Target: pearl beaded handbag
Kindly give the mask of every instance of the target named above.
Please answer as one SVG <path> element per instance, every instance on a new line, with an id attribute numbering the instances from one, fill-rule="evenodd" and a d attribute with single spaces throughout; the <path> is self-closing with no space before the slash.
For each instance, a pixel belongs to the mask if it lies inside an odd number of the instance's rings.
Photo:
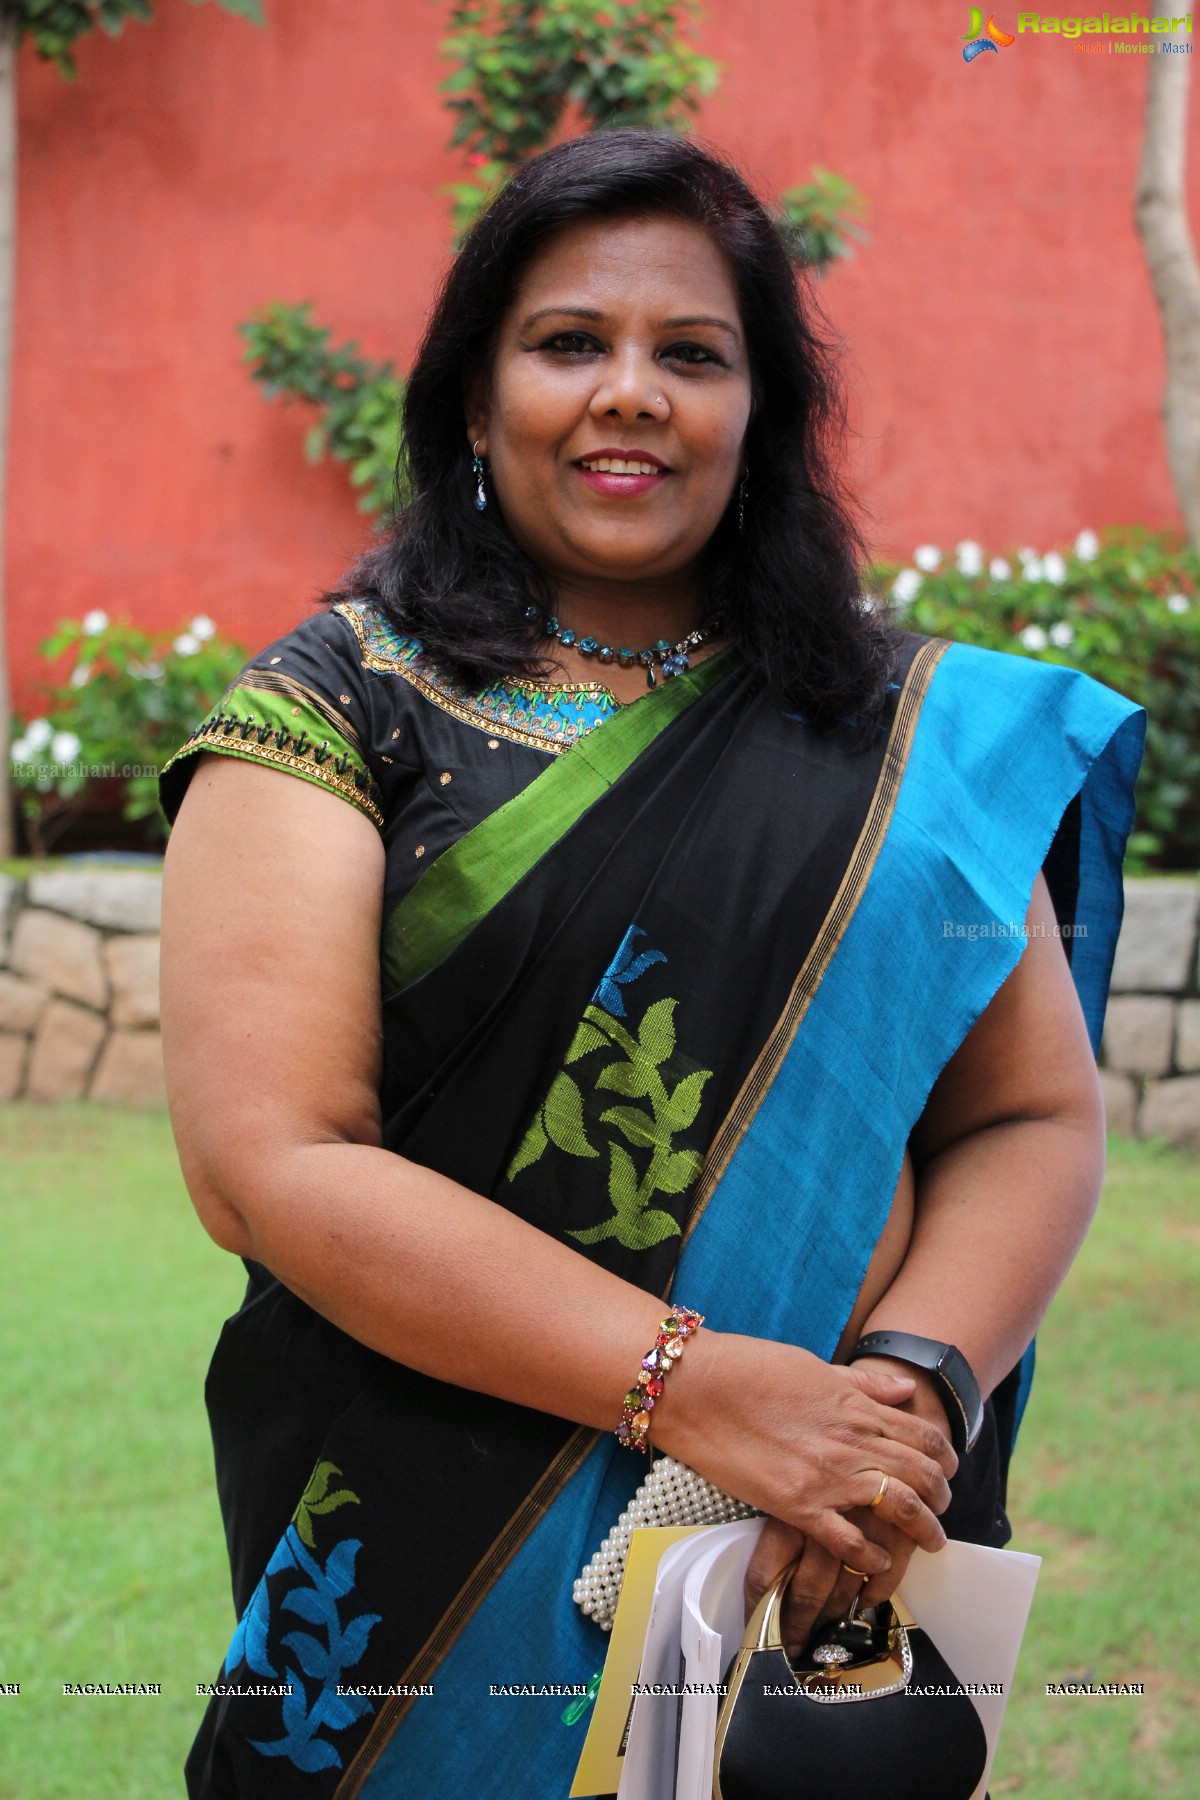
<path id="1" fill-rule="evenodd" d="M 605 1631 L 611 1630 L 621 1586 L 632 1532 L 640 1526 L 678 1526 L 717 1525 L 758 1515 L 756 1509 L 732 1497 L 668 1455 L 656 1459 L 646 1480 L 637 1489 L 628 1506 L 574 1584 L 573 1597 L 580 1609 Z"/>

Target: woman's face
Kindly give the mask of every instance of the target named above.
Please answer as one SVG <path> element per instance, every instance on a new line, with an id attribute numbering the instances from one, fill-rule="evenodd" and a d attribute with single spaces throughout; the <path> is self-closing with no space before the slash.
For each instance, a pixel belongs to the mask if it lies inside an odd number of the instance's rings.
<path id="1" fill-rule="evenodd" d="M 468 407 L 468 432 L 488 461 L 491 487 L 514 537 L 530 557 L 557 582 L 573 587 L 590 582 L 685 582 L 698 574 L 701 552 L 718 523 L 744 470 L 743 447 L 751 406 L 750 372 L 733 278 L 722 254 L 702 227 L 668 216 L 574 224 L 553 236 L 530 264 L 514 301 L 501 321 L 489 389 Z M 597 467 L 602 459 L 619 463 L 615 470 Z"/>

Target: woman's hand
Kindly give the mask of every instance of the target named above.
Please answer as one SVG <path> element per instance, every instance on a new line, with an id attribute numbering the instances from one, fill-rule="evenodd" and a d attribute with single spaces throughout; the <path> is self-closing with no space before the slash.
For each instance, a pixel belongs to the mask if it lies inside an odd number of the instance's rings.
<path id="1" fill-rule="evenodd" d="M 747 1619 L 779 1572 L 796 1560 L 797 1565 L 784 1602 L 782 1621 L 785 1644 L 792 1652 L 801 1648 L 817 1625 L 843 1616 L 856 1596 L 864 1607 L 889 1599 L 902 1583 L 916 1540 L 869 1506 L 854 1510 L 847 1518 L 892 1559 L 890 1569 L 863 1582 L 856 1563 L 849 1568 L 813 1538 L 773 1517 L 767 1520 L 747 1570 L 745 1585 Z M 901 1410 L 921 1418 L 949 1438 L 948 1419 L 932 1376 L 894 1359 L 870 1358 L 854 1366 L 909 1379 L 914 1390 L 908 1399 L 898 1403 Z"/>
<path id="2" fill-rule="evenodd" d="M 816 1625 L 844 1616 L 857 1595 L 864 1607 L 889 1599 L 901 1584 L 916 1543 L 910 1537 L 868 1507 L 856 1509 L 848 1517 L 870 1542 L 877 1544 L 891 1559 L 890 1569 L 863 1582 L 861 1575 L 841 1562 L 817 1542 L 777 1518 L 767 1518 L 744 1577 L 747 1619 L 781 1571 L 793 1563 L 797 1565 L 785 1595 L 781 1618 L 784 1645 L 794 1655 L 804 1646 Z"/>
<path id="3" fill-rule="evenodd" d="M 947 1479 L 958 1463 L 944 1431 L 902 1409 L 914 1392 L 915 1381 L 865 1364 L 848 1368 L 831 1365 L 797 1347 L 703 1330 L 691 1344 L 655 1418 L 655 1443 L 719 1486 L 794 1529 L 833 1560 L 819 1566 L 836 1571 L 844 1563 L 875 1576 L 890 1570 L 894 1557 L 879 1539 L 846 1515 L 865 1509 L 873 1522 L 891 1527 L 908 1542 L 935 1552 L 946 1540 L 936 1515 L 950 1503 Z M 886 1473 L 888 1484 L 879 1506 L 870 1507 Z M 768 1580 L 778 1572 L 786 1556 L 765 1572 Z"/>

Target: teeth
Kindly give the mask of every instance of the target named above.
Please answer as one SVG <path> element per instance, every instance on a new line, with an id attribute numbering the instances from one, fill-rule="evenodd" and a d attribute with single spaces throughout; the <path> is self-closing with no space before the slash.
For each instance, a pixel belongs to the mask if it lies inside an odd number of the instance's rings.
<path id="1" fill-rule="evenodd" d="M 642 462 L 627 461 L 615 458 L 602 457 L 602 458 L 582 462 L 582 466 L 589 471 L 598 472 L 609 472 L 621 474 L 652 474 L 660 472 L 655 465 Z"/>

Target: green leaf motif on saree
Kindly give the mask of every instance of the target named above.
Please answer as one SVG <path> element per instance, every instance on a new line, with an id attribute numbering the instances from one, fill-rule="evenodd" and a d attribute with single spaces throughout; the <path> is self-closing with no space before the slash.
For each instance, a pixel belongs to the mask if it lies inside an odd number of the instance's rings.
<path id="1" fill-rule="evenodd" d="M 672 1085 L 662 1071 L 676 1051 L 675 998 L 667 997 L 649 1005 L 635 1033 L 595 1002 L 588 1006 L 564 1059 L 569 1065 L 604 1047 L 620 1051 L 620 1057 L 601 1066 L 593 1079 L 595 1092 L 617 1094 L 623 1102 L 649 1101 L 649 1109 L 635 1104 L 615 1104 L 599 1112 L 599 1124 L 610 1127 L 608 1192 L 613 1214 L 595 1225 L 567 1234 L 588 1246 L 613 1237 L 627 1250 L 644 1250 L 683 1232 L 680 1223 L 668 1212 L 651 1204 L 655 1195 L 685 1194 L 699 1175 L 702 1159 L 699 1150 L 675 1148 L 673 1142 L 695 1122 L 711 1070 L 694 1070 Z M 509 1181 L 538 1161 L 551 1144 L 568 1154 L 593 1158 L 601 1154 L 587 1135 L 583 1089 L 565 1070 L 559 1072 L 508 1168 Z M 640 1174 L 632 1151 L 650 1155 Z"/>
<path id="2" fill-rule="evenodd" d="M 361 1504 L 358 1496 L 348 1489 L 341 1488 L 330 1492 L 330 1479 L 343 1473 L 335 1464 L 326 1461 L 317 1464 L 296 1509 L 292 1521 L 302 1542 L 310 1549 L 316 1549 L 312 1521 L 313 1517 L 326 1515 L 346 1504 Z"/>

